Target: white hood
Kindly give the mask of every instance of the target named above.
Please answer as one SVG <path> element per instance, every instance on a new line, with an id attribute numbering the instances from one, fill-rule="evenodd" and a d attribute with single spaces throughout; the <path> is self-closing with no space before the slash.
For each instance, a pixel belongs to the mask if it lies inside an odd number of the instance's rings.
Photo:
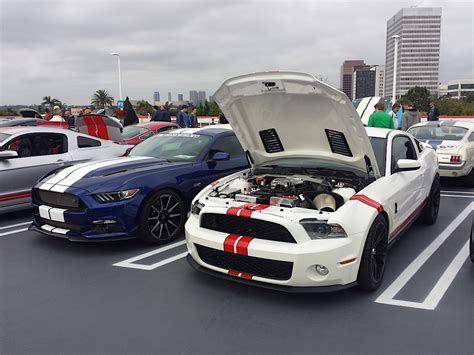
<path id="1" fill-rule="evenodd" d="M 302 158 L 315 158 L 339 162 L 365 172 L 367 168 L 366 160 L 369 158 L 376 178 L 380 176 L 375 157 L 368 137 L 360 118 L 352 104 L 345 94 L 316 79 L 312 75 L 292 72 L 264 72 L 245 75 L 229 79 L 222 84 L 213 97 L 225 115 L 235 132 L 244 149 L 249 152 L 254 164 L 258 165 L 276 159 L 295 157 Z"/>

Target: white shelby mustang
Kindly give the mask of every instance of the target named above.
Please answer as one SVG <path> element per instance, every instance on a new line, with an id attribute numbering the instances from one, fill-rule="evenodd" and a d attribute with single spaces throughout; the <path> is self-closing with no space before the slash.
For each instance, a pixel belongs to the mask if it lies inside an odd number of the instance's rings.
<path id="1" fill-rule="evenodd" d="M 412 135 L 399 131 L 364 127 L 349 99 L 344 94 L 306 74 L 286 72 L 269 72 L 246 75 L 227 80 L 213 96 L 228 119 L 251 162 L 251 169 L 222 178 L 205 188 L 193 201 L 191 214 L 185 226 L 189 262 L 195 269 L 228 279 L 279 290 L 299 292 L 336 290 L 358 284 L 362 289 L 375 290 L 381 285 L 388 247 L 417 217 L 429 225 L 436 221 L 440 203 L 440 189 L 436 155 L 433 149 L 420 143 Z"/>

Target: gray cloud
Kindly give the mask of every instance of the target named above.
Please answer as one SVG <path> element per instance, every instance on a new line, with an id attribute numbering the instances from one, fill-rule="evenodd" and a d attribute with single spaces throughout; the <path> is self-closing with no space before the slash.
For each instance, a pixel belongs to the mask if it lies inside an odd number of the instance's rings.
<path id="1" fill-rule="evenodd" d="M 164 98 L 169 90 L 175 99 L 179 92 L 187 98 L 190 89 L 206 90 L 209 95 L 228 77 L 248 72 L 267 70 L 296 70 L 327 76 L 330 84 L 338 87 L 340 64 L 347 59 L 363 59 L 370 64 L 384 64 L 386 22 L 399 8 L 413 6 L 443 6 L 440 81 L 473 77 L 473 4 L 468 2 L 428 1 L 380 1 L 362 2 L 340 1 L 239 1 L 235 2 L 211 0 L 195 1 L 78 1 L 74 0 L 25 2 L 13 0 L 0 0 L 0 104 L 39 103 L 43 96 L 51 95 L 71 104 L 85 104 L 96 89 L 107 89 L 114 97 L 118 97 L 117 68 L 116 58 L 109 56 L 114 51 L 121 53 L 123 92 L 132 98 L 151 100 L 153 91 L 158 90 Z"/>

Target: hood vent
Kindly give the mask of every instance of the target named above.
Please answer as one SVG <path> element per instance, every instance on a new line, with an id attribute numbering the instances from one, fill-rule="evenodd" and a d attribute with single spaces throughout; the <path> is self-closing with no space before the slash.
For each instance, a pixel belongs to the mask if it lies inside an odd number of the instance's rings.
<path id="1" fill-rule="evenodd" d="M 273 153 L 280 152 L 284 151 L 284 149 L 281 142 L 279 137 L 275 129 L 271 129 L 263 130 L 259 132 L 260 136 L 266 152 L 269 153 Z"/>
<path id="2" fill-rule="evenodd" d="M 327 129 L 325 129 L 326 134 L 332 151 L 333 153 L 351 157 L 353 156 L 346 139 L 343 133 L 341 132 L 336 131 Z"/>

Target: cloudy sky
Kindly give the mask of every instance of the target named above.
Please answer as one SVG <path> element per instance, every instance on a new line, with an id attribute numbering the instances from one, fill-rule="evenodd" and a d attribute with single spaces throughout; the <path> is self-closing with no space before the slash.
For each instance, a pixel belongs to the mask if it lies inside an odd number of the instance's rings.
<path id="1" fill-rule="evenodd" d="M 329 1 L 227 0 L 163 1 L 77 0 L 43 1 L 0 0 L 0 104 L 39 104 L 43 96 L 51 96 L 70 104 L 87 104 L 95 90 L 105 89 L 118 99 L 117 59 L 110 52 L 119 52 L 121 56 L 123 92 L 131 98 L 151 100 L 154 91 L 158 90 L 163 98 L 171 91 L 175 100 L 180 92 L 187 99 L 191 89 L 205 90 L 208 95 L 213 93 L 225 78 L 250 72 L 272 70 L 295 70 L 320 75 L 335 87 L 339 87 L 339 72 L 341 63 L 348 59 L 363 59 L 369 64 L 384 64 L 386 21 L 402 7 L 419 6 L 438 6 L 443 8 L 441 41 L 440 82 L 461 78 L 474 78 L 473 22 L 474 8 L 472 1 L 427 1 L 415 0 Z"/>

